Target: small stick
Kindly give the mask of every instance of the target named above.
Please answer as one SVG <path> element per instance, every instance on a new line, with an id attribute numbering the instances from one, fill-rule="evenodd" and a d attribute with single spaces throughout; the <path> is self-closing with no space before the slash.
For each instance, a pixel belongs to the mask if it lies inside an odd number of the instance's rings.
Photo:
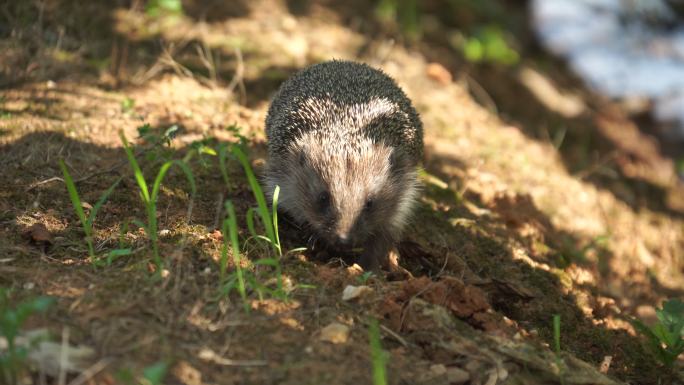
<path id="1" fill-rule="evenodd" d="M 408 342 L 402 337 L 397 333 L 393 331 L 387 327 L 381 324 L 380 323 L 380 328 L 387 333 L 397 340 L 399 343 L 405 347 L 408 347 Z"/>

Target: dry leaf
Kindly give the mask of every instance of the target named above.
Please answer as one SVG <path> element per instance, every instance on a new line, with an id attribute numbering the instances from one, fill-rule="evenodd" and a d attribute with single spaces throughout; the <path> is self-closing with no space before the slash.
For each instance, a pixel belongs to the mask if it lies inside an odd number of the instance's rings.
<path id="1" fill-rule="evenodd" d="M 42 369 L 46 374 L 56 377 L 60 372 L 60 365 L 63 364 L 61 369 L 67 372 L 78 373 L 83 371 L 91 365 L 91 359 L 94 353 L 93 349 L 88 347 L 71 345 L 62 346 L 62 344 L 46 340 L 50 337 L 47 329 L 36 329 L 20 333 L 14 340 L 16 347 L 23 347 L 28 349 L 28 359 L 34 366 Z M 7 342 L 4 338 L 0 338 L 0 353 L 7 348 Z"/>
<path id="2" fill-rule="evenodd" d="M 321 330 L 321 334 L 319 338 L 324 341 L 327 341 L 336 344 L 346 343 L 348 339 L 350 328 L 346 325 L 337 322 L 333 322 L 325 327 Z"/>
<path id="3" fill-rule="evenodd" d="M 359 298 L 373 291 L 373 289 L 368 286 L 363 285 L 359 286 L 347 285 L 343 291 L 342 300 L 345 301 L 349 301 L 353 299 Z"/>

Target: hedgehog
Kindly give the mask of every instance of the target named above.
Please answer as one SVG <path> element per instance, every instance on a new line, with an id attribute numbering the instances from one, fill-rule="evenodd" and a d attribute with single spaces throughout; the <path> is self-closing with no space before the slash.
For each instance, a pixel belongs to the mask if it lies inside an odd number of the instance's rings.
<path id="1" fill-rule="evenodd" d="M 423 131 L 421 121 L 411 102 L 395 81 L 383 72 L 368 65 L 350 61 L 333 60 L 313 65 L 300 71 L 284 82 L 273 98 L 265 122 L 268 152 L 264 178 L 265 187 L 271 199 L 276 186 L 279 186 L 278 208 L 331 250 L 344 251 L 359 250 L 358 263 L 363 269 L 376 271 L 388 266 L 388 255 L 401 238 L 415 204 L 419 189 L 417 179 L 418 167 L 423 151 Z"/>

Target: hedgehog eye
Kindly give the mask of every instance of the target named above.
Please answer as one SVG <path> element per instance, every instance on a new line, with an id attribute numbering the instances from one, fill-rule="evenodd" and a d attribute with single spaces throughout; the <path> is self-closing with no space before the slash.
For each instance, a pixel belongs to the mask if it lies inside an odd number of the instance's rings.
<path id="1" fill-rule="evenodd" d="M 317 200 L 318 203 L 320 207 L 324 208 L 328 206 L 329 205 L 330 197 L 329 193 L 327 191 L 323 191 L 318 195 Z"/>
<path id="2" fill-rule="evenodd" d="M 365 211 L 367 211 L 371 210 L 374 204 L 374 202 L 372 198 L 368 198 L 365 203 L 364 208 Z"/>

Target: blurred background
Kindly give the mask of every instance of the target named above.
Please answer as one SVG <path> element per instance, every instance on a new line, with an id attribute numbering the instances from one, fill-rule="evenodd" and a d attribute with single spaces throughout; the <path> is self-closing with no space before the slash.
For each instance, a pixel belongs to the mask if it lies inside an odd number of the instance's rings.
<path id="1" fill-rule="evenodd" d="M 367 37 L 418 48 L 433 60 L 444 65 L 454 76 L 470 82 L 475 97 L 483 104 L 513 120 L 540 119 L 533 103 L 519 97 L 508 101 L 520 86 L 546 106 L 566 117 L 576 117 L 592 107 L 580 94 L 590 92 L 593 99 L 611 101 L 644 131 L 658 139 L 661 152 L 673 159 L 680 174 L 684 174 L 684 2 L 680 0 L 509 0 L 505 1 L 449 0 L 377 0 L 373 1 L 297 0 L 274 2 L 287 8 L 287 17 L 264 19 L 262 3 L 243 0 L 124 0 L 108 1 L 33 0 L 27 1 L 4 1 L 0 6 L 0 88 L 29 81 L 55 79 L 75 74 L 93 76 L 115 88 L 125 84 L 140 84 L 167 71 L 194 73 L 207 84 L 235 87 L 236 53 L 254 56 L 265 50 L 285 50 L 279 63 L 269 62 L 270 67 L 295 67 L 326 58 L 301 39 L 285 37 L 256 24 L 282 22 L 287 30 L 298 29 L 297 17 L 306 16 L 322 22 L 334 20 Z M 573 142 L 575 133 L 546 120 L 547 132 L 530 132 Z M 270 77 L 276 85 L 287 74 L 271 71 Z M 249 28 L 262 36 L 246 39 L 242 32 Z M 247 67 L 245 77 L 253 76 L 261 71 Z M 581 169 L 583 159 L 573 159 Z M 320 35 L 321 45 L 330 38 Z M 272 33 L 270 40 L 264 33 Z"/>

